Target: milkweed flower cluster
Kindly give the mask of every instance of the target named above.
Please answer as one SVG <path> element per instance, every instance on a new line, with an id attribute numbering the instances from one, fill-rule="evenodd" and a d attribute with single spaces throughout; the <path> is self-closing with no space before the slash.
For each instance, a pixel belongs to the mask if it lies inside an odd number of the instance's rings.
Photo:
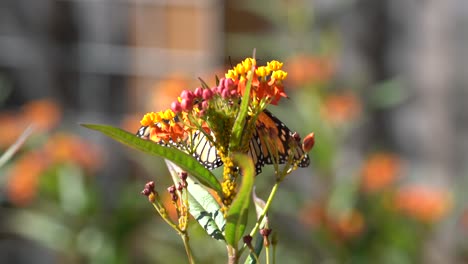
<path id="1" fill-rule="evenodd" d="M 269 113 L 265 113 L 267 105 L 277 105 L 281 98 L 287 97 L 283 83 L 288 74 L 282 70 L 283 63 L 275 60 L 268 62 L 267 65 L 257 66 L 256 60 L 252 58 L 247 58 L 228 71 L 223 78 L 217 80 L 216 86 L 210 87 L 204 82 L 194 90 L 183 90 L 177 100 L 171 103 L 171 109 L 163 111 L 147 113 L 141 120 L 142 128 L 138 131 L 137 135 L 164 145 L 178 148 L 194 156 L 201 164 L 210 169 L 224 165 L 222 188 L 223 192 L 223 203 L 229 206 L 236 193 L 236 179 L 240 172 L 232 158 L 233 153 L 249 153 L 257 170 L 257 174 L 261 172 L 261 167 L 265 164 L 288 164 L 291 171 L 299 166 L 304 167 L 310 163 L 306 153 L 313 145 L 313 134 L 305 144 L 307 151 L 302 150 L 299 134 L 290 131 L 283 123 Z M 236 122 L 242 122 L 241 129 L 235 126 Z M 241 113 L 242 109 L 247 109 L 246 113 Z"/>

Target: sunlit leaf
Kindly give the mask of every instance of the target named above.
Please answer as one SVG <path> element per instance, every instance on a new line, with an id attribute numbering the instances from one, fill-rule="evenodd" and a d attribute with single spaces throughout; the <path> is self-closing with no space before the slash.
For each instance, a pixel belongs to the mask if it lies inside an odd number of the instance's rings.
<path id="1" fill-rule="evenodd" d="M 236 197 L 233 202 L 227 214 L 227 220 L 225 236 L 227 243 L 232 246 L 236 248 L 238 242 L 242 237 L 244 233 L 246 227 L 248 215 L 248 210 L 250 203 L 250 196 L 252 191 L 254 179 L 255 172 L 254 167 L 252 160 L 245 155 L 238 154 L 234 156 L 234 159 L 239 166 L 242 172 L 243 172 L 241 185 Z"/>
<path id="2" fill-rule="evenodd" d="M 252 192 L 252 196 L 254 203 L 256 211 L 257 217 L 257 219 L 259 219 L 266 205 L 265 201 L 260 198 L 256 195 L 255 188 L 255 186 Z M 268 217 L 269 216 L 265 215 L 260 224 L 260 228 L 263 228 L 268 222 Z"/>
<path id="3" fill-rule="evenodd" d="M 250 99 L 250 92 L 252 84 L 252 78 L 254 70 L 254 65 L 252 65 L 252 74 L 250 78 L 248 78 L 245 89 L 244 94 L 242 98 L 241 104 L 238 115 L 233 126 L 232 134 L 232 138 L 230 143 L 231 145 L 234 149 L 239 146 L 241 142 L 241 138 L 242 134 L 244 131 L 245 124 L 248 112 L 248 110 Z M 255 60 L 255 49 L 254 51 L 253 57 Z"/>

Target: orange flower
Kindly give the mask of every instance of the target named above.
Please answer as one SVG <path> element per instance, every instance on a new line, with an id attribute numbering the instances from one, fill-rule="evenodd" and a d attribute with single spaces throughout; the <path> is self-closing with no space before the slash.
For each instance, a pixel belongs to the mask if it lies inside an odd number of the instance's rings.
<path id="1" fill-rule="evenodd" d="M 168 79 L 161 80 L 155 84 L 151 90 L 151 95 L 146 94 L 145 97 L 150 99 L 147 103 L 150 108 L 155 109 L 165 109 L 169 108 L 172 101 L 179 96 L 181 92 L 189 87 L 196 85 L 196 83 L 181 75 L 174 75 L 167 78 Z"/>
<path id="2" fill-rule="evenodd" d="M 85 169 L 92 171 L 96 170 L 101 165 L 102 161 L 100 150 L 96 146 L 89 143 L 74 135 L 62 133 L 59 133 L 52 136 L 49 140 L 44 147 L 46 155 L 48 155 L 53 163 L 74 162 L 76 163 Z"/>
<path id="3" fill-rule="evenodd" d="M 6 187 L 8 196 L 11 202 L 19 206 L 23 206 L 27 204 L 35 197 L 37 190 L 40 175 L 47 168 L 49 161 L 45 155 L 38 151 L 33 152 L 29 152 L 24 155 L 15 162 L 7 175 L 8 182 Z"/>
<path id="4" fill-rule="evenodd" d="M 35 125 L 35 129 L 39 131 L 45 131 L 49 130 L 53 128 L 57 125 L 61 118 L 61 111 L 58 105 L 54 102 L 48 99 L 43 99 L 26 103 L 23 107 L 23 114 L 24 120 L 28 123 L 32 123 Z"/>
<path id="5" fill-rule="evenodd" d="M 125 118 L 122 119 L 120 127 L 126 131 L 135 132 L 140 128 L 140 124 L 136 123 L 135 120 L 137 120 L 141 118 L 141 115 L 137 114 L 130 114 L 123 117 Z"/>
<path id="6" fill-rule="evenodd" d="M 345 239 L 349 239 L 357 236 L 363 232 L 364 228 L 364 219 L 361 213 L 354 210 L 350 212 L 343 214 L 334 220 L 331 224 L 332 228 L 334 229 L 336 234 L 341 238 Z"/>
<path id="7" fill-rule="evenodd" d="M 4 148 L 8 147 L 15 142 L 27 126 L 27 125 L 22 122 L 15 117 L 12 113 L 0 113 L 0 126 L 1 130 L 0 143 L 0 148 Z"/>
<path id="8" fill-rule="evenodd" d="M 336 125 L 344 122 L 349 121 L 355 118 L 360 114 L 361 108 L 360 103 L 357 97 L 349 92 L 344 94 L 332 94 L 327 96 L 324 100 L 321 107 L 321 114 L 324 120 Z"/>
<path id="9" fill-rule="evenodd" d="M 289 58 L 285 64 L 285 68 L 289 74 L 288 81 L 291 85 L 290 86 L 291 88 L 298 87 L 305 84 L 310 83 L 325 82 L 330 80 L 335 71 L 332 59 L 330 57 L 320 56 L 315 57 L 310 55 L 301 54 L 293 57 Z"/>
<path id="10" fill-rule="evenodd" d="M 315 203 L 308 205 L 301 211 L 300 215 L 300 219 L 302 223 L 313 228 L 317 228 L 321 226 L 326 222 L 327 216 L 325 208 L 320 204 L 318 203 Z"/>
<path id="11" fill-rule="evenodd" d="M 188 133 L 191 129 L 187 127 L 176 119 L 176 114 L 172 110 L 168 109 L 168 110 L 155 113 L 154 112 L 148 113 L 144 115 L 140 122 L 142 126 L 149 126 L 150 130 L 149 139 L 155 142 L 159 142 L 162 140 L 168 143 L 171 139 L 174 142 L 178 142 L 186 139 Z"/>
<path id="12" fill-rule="evenodd" d="M 387 187 L 392 184 L 400 173 L 400 161 L 397 156 L 387 153 L 377 153 L 370 156 L 365 162 L 362 169 L 362 180 L 361 184 L 364 191 L 369 192 L 374 192 L 379 191 Z"/>
<path id="13" fill-rule="evenodd" d="M 237 87 L 238 93 L 242 96 L 244 95 L 248 78 L 252 78 L 251 94 L 251 98 L 256 104 L 263 100 L 273 105 L 277 105 L 281 97 L 288 97 L 284 91 L 283 81 L 287 78 L 288 73 L 282 70 L 283 63 L 275 60 L 268 62 L 266 66 L 257 66 L 255 59 L 247 58 L 243 62 L 239 63 L 232 69 L 228 71 L 225 75 L 226 78 L 232 80 Z M 251 71 L 253 67 L 254 71 Z"/>
<path id="14" fill-rule="evenodd" d="M 406 186 L 397 191 L 394 198 L 394 203 L 395 209 L 410 217 L 425 223 L 433 223 L 439 220 L 448 213 L 451 206 L 451 196 L 449 190 L 421 185 L 409 185 L 411 186 Z"/>
<path id="15" fill-rule="evenodd" d="M 322 205 L 317 203 L 307 206 L 302 212 L 300 216 L 301 220 L 304 224 L 312 227 L 313 228 L 323 228 L 332 233 L 336 238 L 341 239 L 350 239 L 355 237 L 362 233 L 364 229 L 365 225 L 364 218 L 361 213 L 356 210 L 351 211 L 337 216 L 333 216 L 329 215 L 326 209 Z"/>

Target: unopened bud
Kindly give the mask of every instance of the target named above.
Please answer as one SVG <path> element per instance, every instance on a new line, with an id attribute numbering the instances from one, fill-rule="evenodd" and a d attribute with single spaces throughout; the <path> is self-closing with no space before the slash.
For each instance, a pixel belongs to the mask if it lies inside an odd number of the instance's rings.
<path id="1" fill-rule="evenodd" d="M 310 151 L 313 147 L 315 143 L 315 136 L 313 132 L 312 132 L 305 137 L 303 141 L 302 148 L 306 153 Z"/>

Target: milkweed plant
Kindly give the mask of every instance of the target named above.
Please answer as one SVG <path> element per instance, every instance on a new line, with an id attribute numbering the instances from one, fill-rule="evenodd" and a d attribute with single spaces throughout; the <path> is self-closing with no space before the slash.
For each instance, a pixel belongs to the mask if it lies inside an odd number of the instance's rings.
<path id="1" fill-rule="evenodd" d="M 267 217 L 267 213 L 280 184 L 288 174 L 300 167 L 307 167 L 310 163 L 308 154 L 315 142 L 314 133 L 309 133 L 302 142 L 298 133 L 290 131 L 283 123 L 266 109 L 270 105 L 277 105 L 282 98 L 287 98 L 283 83 L 288 73 L 282 70 L 283 63 L 274 60 L 260 67 L 253 56 L 244 60 L 228 71 L 223 79 L 216 78 L 216 85 L 211 87 L 201 79 L 201 86 L 192 91 L 186 90 L 171 104 L 171 108 L 164 111 L 147 113 L 141 120 L 141 127 L 136 135 L 117 128 L 105 125 L 83 124 L 87 128 L 99 131 L 113 139 L 151 155 L 164 157 L 174 184 L 166 188 L 171 197 L 172 204 L 176 209 L 178 219 L 171 219 L 165 206 L 161 200 L 157 184 L 153 181 L 146 183 L 142 192 L 165 222 L 177 232 L 183 241 L 189 263 L 196 263 L 191 249 L 187 227 L 189 221 L 197 221 L 210 237 L 226 244 L 228 263 L 238 263 L 242 258 L 247 263 L 258 263 L 260 254 L 265 247 L 265 263 L 274 262 L 276 241 Z M 260 180 L 263 166 L 268 164 L 274 166 L 275 182 L 266 201 L 256 196 L 253 190 L 255 180 Z M 253 228 L 247 233 L 248 213 L 250 206 L 255 207 L 257 215 Z M 224 165 L 221 180 L 213 175 L 210 170 Z"/>

